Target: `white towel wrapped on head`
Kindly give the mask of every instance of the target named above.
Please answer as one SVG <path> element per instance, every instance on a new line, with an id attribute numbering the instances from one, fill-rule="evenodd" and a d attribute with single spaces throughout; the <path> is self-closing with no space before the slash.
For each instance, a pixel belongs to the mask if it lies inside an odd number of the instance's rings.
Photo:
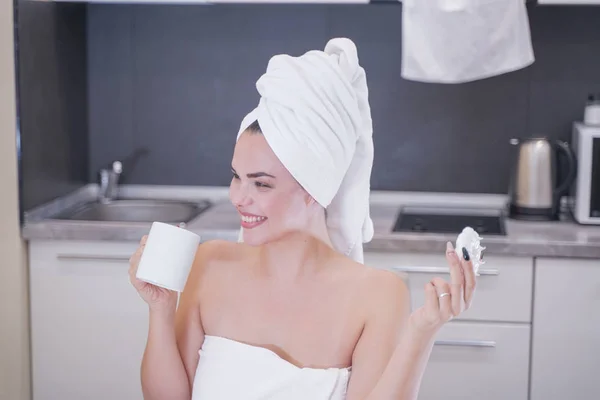
<path id="1" fill-rule="evenodd" d="M 261 97 L 258 106 L 244 118 L 240 127 L 238 138 L 250 124 L 257 120 L 268 144 L 290 173 L 317 202 L 327 209 L 327 225 L 330 238 L 336 250 L 363 263 L 362 243 L 370 241 L 374 235 L 369 209 L 370 179 L 373 161 L 372 124 L 365 70 L 360 66 L 355 44 L 347 38 L 335 38 L 328 42 L 324 51 L 310 51 L 298 57 L 283 54 L 272 57 L 268 64 L 267 71 L 257 80 L 256 87 Z"/>

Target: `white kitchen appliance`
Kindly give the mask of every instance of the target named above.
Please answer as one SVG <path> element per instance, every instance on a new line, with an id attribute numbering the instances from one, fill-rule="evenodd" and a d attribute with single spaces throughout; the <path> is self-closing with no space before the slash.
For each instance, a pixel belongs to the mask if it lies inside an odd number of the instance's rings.
<path id="1" fill-rule="evenodd" d="M 572 137 L 572 147 L 576 156 L 577 168 L 577 176 L 575 182 L 572 186 L 570 196 L 571 197 L 570 206 L 574 219 L 578 222 L 584 224 L 596 224 L 600 225 L 600 126 L 594 125 L 587 125 L 577 121 L 573 126 Z"/>

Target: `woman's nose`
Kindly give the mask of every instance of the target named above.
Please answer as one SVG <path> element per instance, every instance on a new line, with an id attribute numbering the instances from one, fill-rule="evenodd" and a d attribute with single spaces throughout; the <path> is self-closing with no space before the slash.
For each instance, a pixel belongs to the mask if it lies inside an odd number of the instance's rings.
<path id="1" fill-rule="evenodd" d="M 230 199 L 234 206 L 239 207 L 244 207 L 250 205 L 252 201 L 251 197 L 248 192 L 246 185 L 240 184 L 236 185 L 232 185 L 230 189 Z"/>

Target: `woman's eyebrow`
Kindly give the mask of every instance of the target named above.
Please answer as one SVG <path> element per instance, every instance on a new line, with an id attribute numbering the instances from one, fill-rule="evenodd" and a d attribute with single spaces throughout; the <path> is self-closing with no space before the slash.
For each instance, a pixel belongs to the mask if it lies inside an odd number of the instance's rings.
<path id="1" fill-rule="evenodd" d="M 277 178 L 273 175 L 265 172 L 256 172 L 252 173 L 249 173 L 245 175 L 249 178 L 251 178 L 268 177 L 276 179 Z M 237 174 L 236 170 L 232 167 L 231 169 L 233 173 Z"/>
<path id="2" fill-rule="evenodd" d="M 254 172 L 256 173 L 251 173 L 247 174 L 247 177 L 250 178 L 267 177 L 276 178 L 276 177 L 272 175 L 265 172 Z"/>

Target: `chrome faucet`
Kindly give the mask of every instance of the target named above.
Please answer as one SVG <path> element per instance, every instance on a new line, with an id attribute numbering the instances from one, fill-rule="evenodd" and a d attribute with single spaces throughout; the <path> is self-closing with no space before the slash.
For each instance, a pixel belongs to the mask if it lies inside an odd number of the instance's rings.
<path id="1" fill-rule="evenodd" d="M 105 203 L 109 202 L 117 197 L 118 193 L 118 185 L 120 176 L 122 172 L 122 163 L 119 161 L 114 161 L 112 164 L 112 169 L 101 169 L 99 172 L 100 187 L 98 196 L 101 203 Z"/>
<path id="2" fill-rule="evenodd" d="M 145 147 L 135 148 L 129 155 L 121 158 L 121 161 L 115 161 L 107 168 L 101 169 L 99 172 L 100 187 L 98 196 L 98 200 L 103 203 L 109 202 L 117 198 L 119 181 L 127 178 L 127 176 L 122 176 L 124 168 L 126 171 L 125 175 L 131 173 L 134 169 L 140 158 L 148 154 L 149 150 Z"/>

